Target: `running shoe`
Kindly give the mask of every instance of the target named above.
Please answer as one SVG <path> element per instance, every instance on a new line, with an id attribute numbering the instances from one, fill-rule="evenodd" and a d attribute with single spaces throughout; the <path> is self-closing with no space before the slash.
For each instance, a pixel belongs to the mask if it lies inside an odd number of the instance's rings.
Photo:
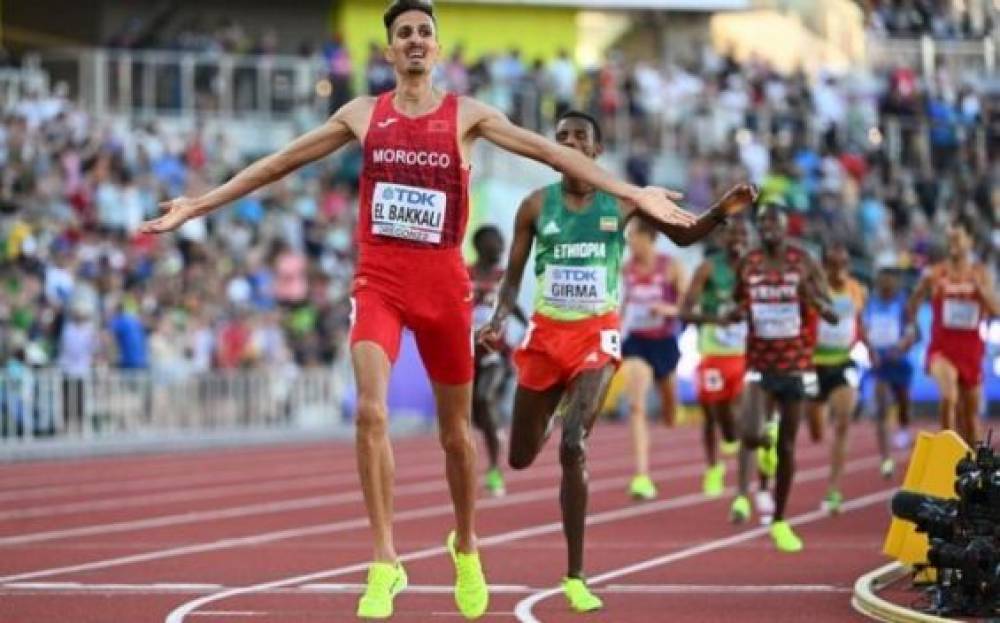
<path id="1" fill-rule="evenodd" d="M 900 429 L 893 436 L 893 445 L 895 449 L 901 450 L 909 448 L 912 442 L 912 437 L 909 431 L 905 429 Z"/>
<path id="2" fill-rule="evenodd" d="M 838 490 L 834 489 L 830 489 L 827 493 L 823 500 L 822 507 L 832 515 L 839 514 L 843 503 L 843 494 Z"/>
<path id="3" fill-rule="evenodd" d="M 367 619 L 387 619 L 393 615 L 393 598 L 406 587 L 408 582 L 404 567 L 399 563 L 394 564 L 381 562 L 374 562 L 369 566 L 366 589 L 359 601 L 357 609 L 357 617 Z"/>
<path id="4" fill-rule="evenodd" d="M 657 488 L 648 475 L 636 475 L 632 480 L 629 488 L 629 492 L 632 498 L 638 500 L 651 500 L 657 498 Z"/>
<path id="5" fill-rule="evenodd" d="M 455 602 L 461 614 L 467 619 L 477 619 L 484 614 L 488 606 L 489 598 L 488 587 L 482 569 L 478 552 L 468 553 L 459 552 L 456 547 L 456 534 L 453 530 L 447 537 L 446 545 L 456 569 Z"/>
<path id="6" fill-rule="evenodd" d="M 562 584 L 564 594 L 572 610 L 579 613 L 592 612 L 600 609 L 604 606 L 602 600 L 592 593 L 584 581 L 579 578 L 564 578 Z"/>
<path id="7" fill-rule="evenodd" d="M 703 479 L 703 492 L 706 497 L 715 498 L 721 496 L 725 487 L 725 475 L 726 469 L 724 463 L 719 462 L 706 469 Z"/>
<path id="8" fill-rule="evenodd" d="M 735 524 L 740 524 L 744 523 L 749 519 L 751 512 L 750 500 L 745 495 L 739 495 L 733 500 L 730 511 L 730 521 Z"/>
<path id="9" fill-rule="evenodd" d="M 506 494 L 503 475 L 499 468 L 491 468 L 486 474 L 485 479 L 485 487 L 493 497 L 501 497 Z"/>
<path id="10" fill-rule="evenodd" d="M 892 478 L 895 472 L 895 461 L 891 458 L 885 458 L 880 465 L 880 472 L 883 478 L 888 480 Z"/>
<path id="11" fill-rule="evenodd" d="M 800 552 L 803 548 L 803 544 L 800 538 L 796 535 L 787 521 L 782 520 L 773 523 L 770 528 L 770 534 L 777 549 L 782 552 L 791 553 Z"/>
<path id="12" fill-rule="evenodd" d="M 758 491 L 754 494 L 754 506 L 763 519 L 764 516 L 771 517 L 775 511 L 775 503 L 771 494 L 766 488 Z"/>
<path id="13" fill-rule="evenodd" d="M 723 456 L 732 456 L 736 455 L 740 447 L 740 440 L 735 440 L 731 442 L 727 442 L 723 440 L 720 444 L 720 450 Z"/>
<path id="14" fill-rule="evenodd" d="M 757 454 L 758 467 L 763 476 L 772 477 L 776 474 L 778 459 L 777 451 L 778 435 L 778 424 L 776 420 L 772 420 L 765 426 L 765 436 L 769 443 L 769 447 L 758 447 Z"/>

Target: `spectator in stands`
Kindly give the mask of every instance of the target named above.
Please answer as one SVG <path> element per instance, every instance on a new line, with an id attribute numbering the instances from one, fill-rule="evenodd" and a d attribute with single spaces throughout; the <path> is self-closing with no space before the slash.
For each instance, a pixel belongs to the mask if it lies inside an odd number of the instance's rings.
<path id="1" fill-rule="evenodd" d="M 124 302 L 117 303 L 115 314 L 111 318 L 108 329 L 112 336 L 117 350 L 117 367 L 126 370 L 144 370 L 149 368 L 149 357 L 147 339 L 147 330 L 142 321 L 134 309 L 134 303 Z"/>

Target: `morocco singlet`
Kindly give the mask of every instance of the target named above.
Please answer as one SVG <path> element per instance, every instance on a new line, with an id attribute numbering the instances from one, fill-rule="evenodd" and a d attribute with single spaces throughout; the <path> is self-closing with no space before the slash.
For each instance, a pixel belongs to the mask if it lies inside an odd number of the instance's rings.
<path id="1" fill-rule="evenodd" d="M 392 362 L 397 358 L 402 327 L 411 329 L 431 380 L 447 384 L 464 384 L 473 378 L 472 301 L 471 284 L 460 251 L 468 216 L 468 168 L 463 165 L 459 142 L 458 97 L 446 93 L 437 109 L 417 117 L 408 117 L 395 109 L 392 91 L 377 97 L 364 141 L 357 237 L 359 245 L 358 266 L 353 288 L 352 345 L 366 340 L 378 344 Z"/>
<path id="2" fill-rule="evenodd" d="M 984 317 L 984 308 L 973 279 L 973 272 L 982 268 L 975 266 L 963 275 L 953 275 L 946 264 L 939 264 L 931 268 L 933 316 L 931 328 L 931 336 L 926 359 L 928 367 L 936 357 L 943 357 L 957 369 L 960 384 L 964 387 L 976 387 L 982 383 L 982 370 L 985 353 L 985 344 L 979 329 Z"/>

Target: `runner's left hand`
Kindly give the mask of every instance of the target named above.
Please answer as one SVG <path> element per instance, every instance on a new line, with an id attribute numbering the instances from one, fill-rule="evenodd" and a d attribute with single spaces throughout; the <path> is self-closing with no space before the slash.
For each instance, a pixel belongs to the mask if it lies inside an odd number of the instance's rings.
<path id="1" fill-rule="evenodd" d="M 659 187 L 649 186 L 643 188 L 635 199 L 636 207 L 654 221 L 662 223 L 685 227 L 689 227 L 697 220 L 694 215 L 676 205 L 674 201 L 681 199 L 682 194 Z"/>
<path id="2" fill-rule="evenodd" d="M 493 316 L 489 322 L 478 329 L 476 333 L 476 343 L 482 346 L 490 352 L 498 352 L 504 336 L 504 321 L 496 316 Z"/>
<path id="3" fill-rule="evenodd" d="M 743 211 L 746 207 L 756 202 L 759 195 L 759 190 L 756 185 L 748 183 L 741 183 L 729 189 L 719 201 L 718 205 L 724 212 L 726 216 L 733 216 L 738 214 Z"/>

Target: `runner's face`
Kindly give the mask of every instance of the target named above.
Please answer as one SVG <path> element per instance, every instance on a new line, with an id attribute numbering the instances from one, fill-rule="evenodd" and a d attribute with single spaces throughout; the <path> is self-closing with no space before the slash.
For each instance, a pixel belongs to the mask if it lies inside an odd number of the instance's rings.
<path id="1" fill-rule="evenodd" d="M 951 226 L 948 231 L 948 245 L 949 253 L 952 258 L 959 258 L 967 254 L 971 247 L 971 238 L 964 228 L 960 226 Z"/>
<path id="2" fill-rule="evenodd" d="M 883 270 L 878 274 L 877 281 L 877 286 L 881 296 L 884 298 L 891 298 L 895 295 L 897 286 L 896 279 L 894 275 L 891 272 Z"/>
<path id="3" fill-rule="evenodd" d="M 430 16 L 421 11 L 414 10 L 403 13 L 397 17 L 392 26 L 392 36 L 385 57 L 394 67 L 398 74 L 417 75 L 429 74 L 437 60 L 440 49 L 437 39 L 435 24 Z"/>
<path id="4" fill-rule="evenodd" d="M 784 234 L 784 219 L 777 209 L 768 209 L 759 217 L 758 226 L 761 240 L 764 244 L 772 246 L 780 243 Z"/>
<path id="5" fill-rule="evenodd" d="M 641 231 L 633 227 L 629 233 L 628 240 L 629 248 L 633 257 L 645 259 L 653 254 L 654 246 L 654 240 L 645 231 Z"/>
<path id="6" fill-rule="evenodd" d="M 748 244 L 748 234 L 746 226 L 741 222 L 732 222 L 726 227 L 725 234 L 724 243 L 728 252 L 732 256 L 741 256 L 745 251 Z"/>
<path id="7" fill-rule="evenodd" d="M 828 273 L 831 277 L 839 278 L 843 276 L 849 264 L 849 255 L 846 249 L 839 247 L 830 250 L 827 254 L 825 265 Z"/>
<path id="8" fill-rule="evenodd" d="M 489 263 L 495 263 L 499 260 L 503 250 L 503 241 L 500 236 L 493 234 L 482 235 L 477 246 L 477 254 L 483 260 Z"/>
<path id="9" fill-rule="evenodd" d="M 591 158 L 595 158 L 600 152 L 595 139 L 593 126 L 586 120 L 574 117 L 570 117 L 560 121 L 556 127 L 555 140 L 559 144 L 581 152 Z"/>

